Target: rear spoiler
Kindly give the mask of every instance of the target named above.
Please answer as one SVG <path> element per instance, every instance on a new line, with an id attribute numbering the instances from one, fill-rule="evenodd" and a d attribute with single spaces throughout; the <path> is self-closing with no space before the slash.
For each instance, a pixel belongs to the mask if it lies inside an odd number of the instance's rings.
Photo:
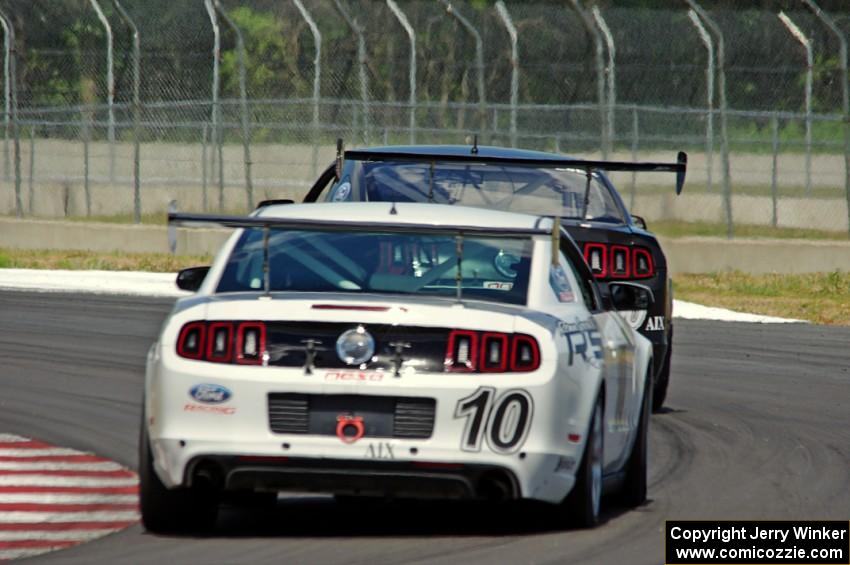
<path id="1" fill-rule="evenodd" d="M 184 213 L 170 211 L 168 215 L 169 239 L 176 241 L 176 227 L 203 227 L 218 226 L 230 228 L 263 229 L 263 287 L 265 295 L 270 295 L 270 254 L 269 249 L 271 229 L 284 229 L 340 232 L 363 231 L 387 233 L 406 233 L 450 235 L 456 237 L 457 273 L 457 286 L 456 293 L 457 301 L 461 302 L 462 292 L 461 268 L 463 257 L 463 237 L 467 235 L 488 236 L 511 238 L 525 238 L 530 236 L 551 235 L 553 243 L 552 259 L 553 264 L 557 263 L 557 252 L 561 232 L 560 217 L 539 217 L 534 227 L 524 228 L 487 227 L 466 225 L 444 225 L 399 223 L 395 222 L 332 221 L 296 218 L 284 218 Z M 394 203 L 388 210 L 388 215 L 397 214 Z M 551 227 L 542 223 L 546 219 L 550 220 Z"/>
<path id="2" fill-rule="evenodd" d="M 539 235 L 550 235 L 551 227 L 517 228 L 508 228 L 493 226 L 415 224 L 411 223 L 359 221 L 335 221 L 295 218 L 203 214 L 170 212 L 168 216 L 169 226 L 194 227 L 206 227 L 217 226 L 235 228 L 288 229 L 310 231 L 335 231 L 339 232 L 364 231 L 391 233 L 414 233 L 421 234 L 494 236 L 512 238 L 522 238 Z M 388 215 L 394 214 L 394 205 L 388 204 Z M 545 218 L 541 217 L 538 221 L 538 225 Z"/>
<path id="3" fill-rule="evenodd" d="M 680 151 L 675 163 L 606 161 L 602 160 L 557 159 L 537 159 L 485 156 L 479 154 L 431 155 L 409 152 L 391 152 L 360 150 L 348 150 L 344 155 L 346 159 L 366 161 L 452 162 L 524 166 L 539 168 L 561 168 L 580 169 L 591 175 L 596 170 L 622 172 L 671 172 L 676 174 L 676 195 L 681 194 L 684 185 L 687 165 L 687 153 Z"/>

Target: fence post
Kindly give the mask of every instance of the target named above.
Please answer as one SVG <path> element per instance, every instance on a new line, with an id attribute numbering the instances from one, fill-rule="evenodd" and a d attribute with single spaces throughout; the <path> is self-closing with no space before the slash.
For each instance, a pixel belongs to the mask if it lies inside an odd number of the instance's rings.
<path id="1" fill-rule="evenodd" d="M 813 78 L 813 49 L 810 41 L 800 29 L 784 12 L 779 12 L 778 17 L 789 31 L 800 43 L 806 51 L 806 63 L 807 65 L 805 87 L 805 114 L 806 126 L 805 133 L 806 155 L 805 164 L 806 186 L 806 195 L 810 197 L 812 188 L 811 182 L 812 138 L 812 100 Z"/>
<path id="2" fill-rule="evenodd" d="M 605 70 L 603 42 L 599 31 L 591 19 L 586 13 L 578 0 L 571 0 L 574 9 L 578 14 L 587 33 L 593 41 L 595 53 L 595 59 L 597 74 L 597 98 L 599 110 L 601 129 L 600 143 L 602 156 L 603 160 L 608 158 L 608 138 L 607 113 L 605 107 Z"/>
<path id="3" fill-rule="evenodd" d="M 362 107 L 362 122 L 363 139 L 364 143 L 368 145 L 370 141 L 370 122 L 369 101 L 367 68 L 368 62 L 368 58 L 363 30 L 354 18 L 352 18 L 340 0 L 334 0 L 335 6 L 338 12 L 342 17 L 351 31 L 357 36 L 358 46 L 358 55 L 360 91 Z M 358 119 L 355 118 L 354 123 L 356 129 Z"/>
<path id="4" fill-rule="evenodd" d="M 209 126 L 205 121 L 202 125 L 202 153 L 201 158 L 202 180 L 202 201 L 203 211 L 207 212 L 209 207 L 208 202 L 208 182 L 207 165 L 208 161 L 207 152 L 207 148 L 209 133 Z"/>
<path id="5" fill-rule="evenodd" d="M 319 29 L 315 22 L 300 0 L 293 0 L 293 2 L 301 14 L 311 31 L 314 41 L 315 54 L 314 59 L 313 109 L 313 136 L 312 167 L 314 178 L 318 173 L 318 147 L 319 141 L 320 97 L 321 57 L 321 51 L 322 37 Z"/>
<path id="6" fill-rule="evenodd" d="M 713 40 L 694 10 L 690 9 L 688 13 L 689 18 L 696 29 L 706 49 L 707 55 L 706 80 L 706 99 L 707 103 L 706 120 L 706 153 L 707 187 L 709 191 L 713 191 L 713 144 L 714 84 L 715 72 L 714 51 Z"/>
<path id="7" fill-rule="evenodd" d="M 709 15 L 693 0 L 685 0 L 691 9 L 695 11 L 699 17 L 717 37 L 717 55 L 716 59 L 718 75 L 719 107 L 721 127 L 721 152 L 723 172 L 723 195 L 727 229 L 727 238 L 732 239 L 734 235 L 731 195 L 731 176 L 730 155 L 728 139 L 727 100 L 727 93 L 725 71 L 725 43 L 722 31 Z"/>
<path id="8" fill-rule="evenodd" d="M 84 193 L 86 212 L 87 217 L 91 216 L 90 172 L 90 132 L 91 110 L 83 109 L 81 114 L 83 143 L 84 175 Z"/>
<path id="9" fill-rule="evenodd" d="M 212 123 L 213 161 L 215 164 L 217 154 L 218 158 L 219 208 L 220 212 L 224 207 L 224 189 L 222 136 L 220 130 L 220 109 L 219 105 L 220 77 L 220 30 L 215 10 L 211 0 L 204 0 L 206 9 L 214 32 L 213 65 L 212 96 L 212 110 L 211 115 Z M 210 171 L 214 171 L 214 166 Z"/>
<path id="10" fill-rule="evenodd" d="M 20 147 L 17 100 L 16 69 L 15 34 L 12 20 L 8 18 L 4 11 L 0 10 L 0 19 L 5 35 L 8 39 L 7 57 L 9 70 L 7 83 L 10 87 L 11 122 L 12 126 L 14 162 L 16 217 L 23 218 L 23 205 L 21 191 Z"/>
<path id="11" fill-rule="evenodd" d="M 411 144 L 415 144 L 416 110 L 416 42 L 415 33 L 405 14 L 401 10 L 398 6 L 395 0 L 386 0 L 386 3 L 408 35 L 410 47 L 409 80 L 409 140 Z"/>
<path id="12" fill-rule="evenodd" d="M 510 125 L 511 147 L 517 147 L 517 118 L 519 86 L 519 69 L 518 34 L 506 6 L 502 0 L 498 0 L 496 3 L 497 12 L 501 19 L 509 35 L 511 42 L 511 89 L 510 106 L 511 110 L 510 119 Z"/>
<path id="13" fill-rule="evenodd" d="M 246 198 L 249 212 L 254 207 L 252 178 L 251 173 L 251 158 L 250 149 L 251 135 L 249 121 L 249 112 L 247 98 L 245 47 L 242 32 L 221 6 L 218 0 L 215 0 L 215 7 L 226 23 L 236 35 L 237 41 L 237 52 L 239 71 L 239 80 L 242 134 L 243 144 L 243 161 L 245 178 Z"/>
<path id="14" fill-rule="evenodd" d="M 615 63 L 616 49 L 612 34 L 597 5 L 592 6 L 592 12 L 595 21 L 605 40 L 608 52 L 607 80 L 608 84 L 608 95 L 607 106 L 608 110 L 607 121 L 607 143 L 606 152 L 609 153 L 613 152 L 615 137 L 615 122 L 616 88 Z"/>
<path id="15" fill-rule="evenodd" d="M 0 18 L 0 25 L 2 25 L 4 36 L 4 143 L 3 147 L 4 155 L 4 177 L 6 180 L 10 179 L 10 160 L 8 147 L 11 110 L 11 95 L 10 64 L 12 46 L 11 37 L 9 26 L 4 18 Z"/>
<path id="16" fill-rule="evenodd" d="M 483 131 L 486 126 L 486 108 L 485 79 L 484 75 L 485 69 L 483 51 L 483 41 L 479 32 L 466 17 L 456 10 L 449 0 L 441 0 L 450 16 L 454 17 L 473 39 L 475 44 L 476 75 L 479 106 L 479 118 L 478 116 L 479 129 Z"/>
<path id="17" fill-rule="evenodd" d="M 30 216 L 32 216 L 34 211 L 34 181 L 35 159 L 35 144 L 34 140 L 35 136 L 35 126 L 30 126 L 29 145 L 29 156 L 28 179 L 28 211 Z"/>
<path id="18" fill-rule="evenodd" d="M 108 20 L 102 10 L 98 0 L 89 0 L 104 28 L 106 33 L 107 49 L 107 100 L 108 112 L 107 137 L 109 145 L 109 153 L 110 157 L 109 168 L 109 176 L 110 182 L 114 182 L 115 146 L 114 88 L 113 55 L 113 38 L 111 26 Z"/>
<path id="19" fill-rule="evenodd" d="M 133 136 L 134 140 L 133 159 L 134 205 L 134 223 L 141 223 L 140 170 L 140 51 L 140 35 L 137 27 L 134 22 L 118 0 L 113 0 L 113 4 L 120 16 L 132 31 L 133 58 Z"/>
<path id="20" fill-rule="evenodd" d="M 635 105 L 632 109 L 632 146 L 631 148 L 632 160 L 636 162 L 638 157 L 637 155 L 639 146 L 639 119 L 637 106 Z M 634 206 L 636 191 L 637 174 L 633 171 L 631 175 L 631 185 L 629 209 L 631 211 Z"/>
<path id="21" fill-rule="evenodd" d="M 777 115 L 775 113 L 771 119 L 772 149 L 771 193 L 772 205 L 772 226 L 775 228 L 778 224 L 778 213 L 777 209 L 778 191 L 778 163 L 779 141 L 779 127 Z"/>
<path id="22" fill-rule="evenodd" d="M 848 76 L 848 49 L 847 40 L 832 18 L 818 7 L 814 0 L 802 0 L 812 10 L 821 22 L 838 38 L 840 46 L 840 65 L 842 76 L 841 84 L 842 88 L 842 101 L 844 141 L 845 175 L 845 195 L 847 203 L 848 223 L 848 230 L 850 230 L 850 76 Z"/>

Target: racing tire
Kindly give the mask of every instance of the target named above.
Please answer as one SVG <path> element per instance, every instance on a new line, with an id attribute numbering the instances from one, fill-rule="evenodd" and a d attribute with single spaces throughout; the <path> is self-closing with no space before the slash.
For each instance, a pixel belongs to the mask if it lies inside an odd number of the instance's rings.
<path id="1" fill-rule="evenodd" d="M 647 501 L 647 495 L 649 438 L 648 433 L 650 421 L 650 388 L 652 381 L 650 368 L 647 372 L 646 383 L 641 408 L 641 412 L 637 432 L 630 455 L 625 467 L 626 474 L 621 494 L 623 503 L 629 507 L 638 507 Z"/>
<path id="2" fill-rule="evenodd" d="M 570 525 L 580 528 L 593 528 L 599 523 L 602 491 L 603 473 L 603 445 L 604 441 L 603 418 L 604 408 L 601 394 L 596 403 L 588 431 L 588 436 L 574 487 L 565 500 L 569 516 Z"/>
<path id="3" fill-rule="evenodd" d="M 143 420 L 140 433 L 139 448 L 139 500 L 142 523 L 147 531 L 159 534 L 181 534 L 186 533 L 203 534 L 213 529 L 217 518 L 218 508 L 218 498 L 214 493 L 185 488 L 169 489 L 161 482 L 153 467 L 153 460 L 146 428 Z"/>
<path id="4" fill-rule="evenodd" d="M 658 372 L 653 388 L 652 405 L 652 412 L 659 412 L 662 408 L 666 399 L 667 391 L 670 379 L 671 365 L 673 331 L 671 327 L 667 348 L 662 366 Z"/>

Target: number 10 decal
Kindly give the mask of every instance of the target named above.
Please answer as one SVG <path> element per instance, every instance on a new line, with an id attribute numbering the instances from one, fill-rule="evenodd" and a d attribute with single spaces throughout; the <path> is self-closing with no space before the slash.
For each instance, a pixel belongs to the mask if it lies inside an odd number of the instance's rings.
<path id="1" fill-rule="evenodd" d="M 514 452 L 522 446 L 529 431 L 533 413 L 533 402 L 531 396 L 527 391 L 520 389 L 508 390 L 494 401 L 495 389 L 491 387 L 480 387 L 471 395 L 460 400 L 457 405 L 454 417 L 466 419 L 461 446 L 461 450 L 477 452 L 481 450 L 482 441 L 485 436 L 488 444 L 493 451 L 506 454 Z"/>

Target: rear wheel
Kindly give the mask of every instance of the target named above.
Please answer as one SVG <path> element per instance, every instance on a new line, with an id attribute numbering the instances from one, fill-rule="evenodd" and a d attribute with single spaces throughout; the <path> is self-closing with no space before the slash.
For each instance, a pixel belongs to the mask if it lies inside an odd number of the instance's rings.
<path id="1" fill-rule="evenodd" d="M 671 328 L 668 338 L 668 344 L 664 359 L 662 366 L 658 372 L 652 392 L 652 411 L 656 412 L 660 411 L 664 404 L 666 397 L 670 376 L 672 349 L 672 344 L 673 332 Z"/>
<path id="2" fill-rule="evenodd" d="M 139 449 L 140 510 L 143 524 L 148 531 L 161 534 L 178 533 L 202 533 L 212 529 L 217 518 L 218 498 L 213 492 L 185 488 L 169 489 L 161 482 L 153 467 L 153 460 L 145 423 L 143 418 L 140 434 Z"/>
<path id="3" fill-rule="evenodd" d="M 651 371 L 652 364 L 650 364 L 647 373 L 643 399 L 641 405 L 641 412 L 636 437 L 633 444 L 630 456 L 625 468 L 626 472 L 626 477 L 623 487 L 622 495 L 623 501 L 628 506 L 635 507 L 645 503 L 647 496 L 648 462 L 648 431 L 650 419 L 650 397 L 652 380 Z"/>
<path id="4" fill-rule="evenodd" d="M 595 405 L 582 460 L 578 471 L 576 483 L 564 503 L 567 507 L 571 524 L 581 528 L 592 528 L 599 523 L 602 489 L 603 457 L 603 404 L 601 395 Z"/>

